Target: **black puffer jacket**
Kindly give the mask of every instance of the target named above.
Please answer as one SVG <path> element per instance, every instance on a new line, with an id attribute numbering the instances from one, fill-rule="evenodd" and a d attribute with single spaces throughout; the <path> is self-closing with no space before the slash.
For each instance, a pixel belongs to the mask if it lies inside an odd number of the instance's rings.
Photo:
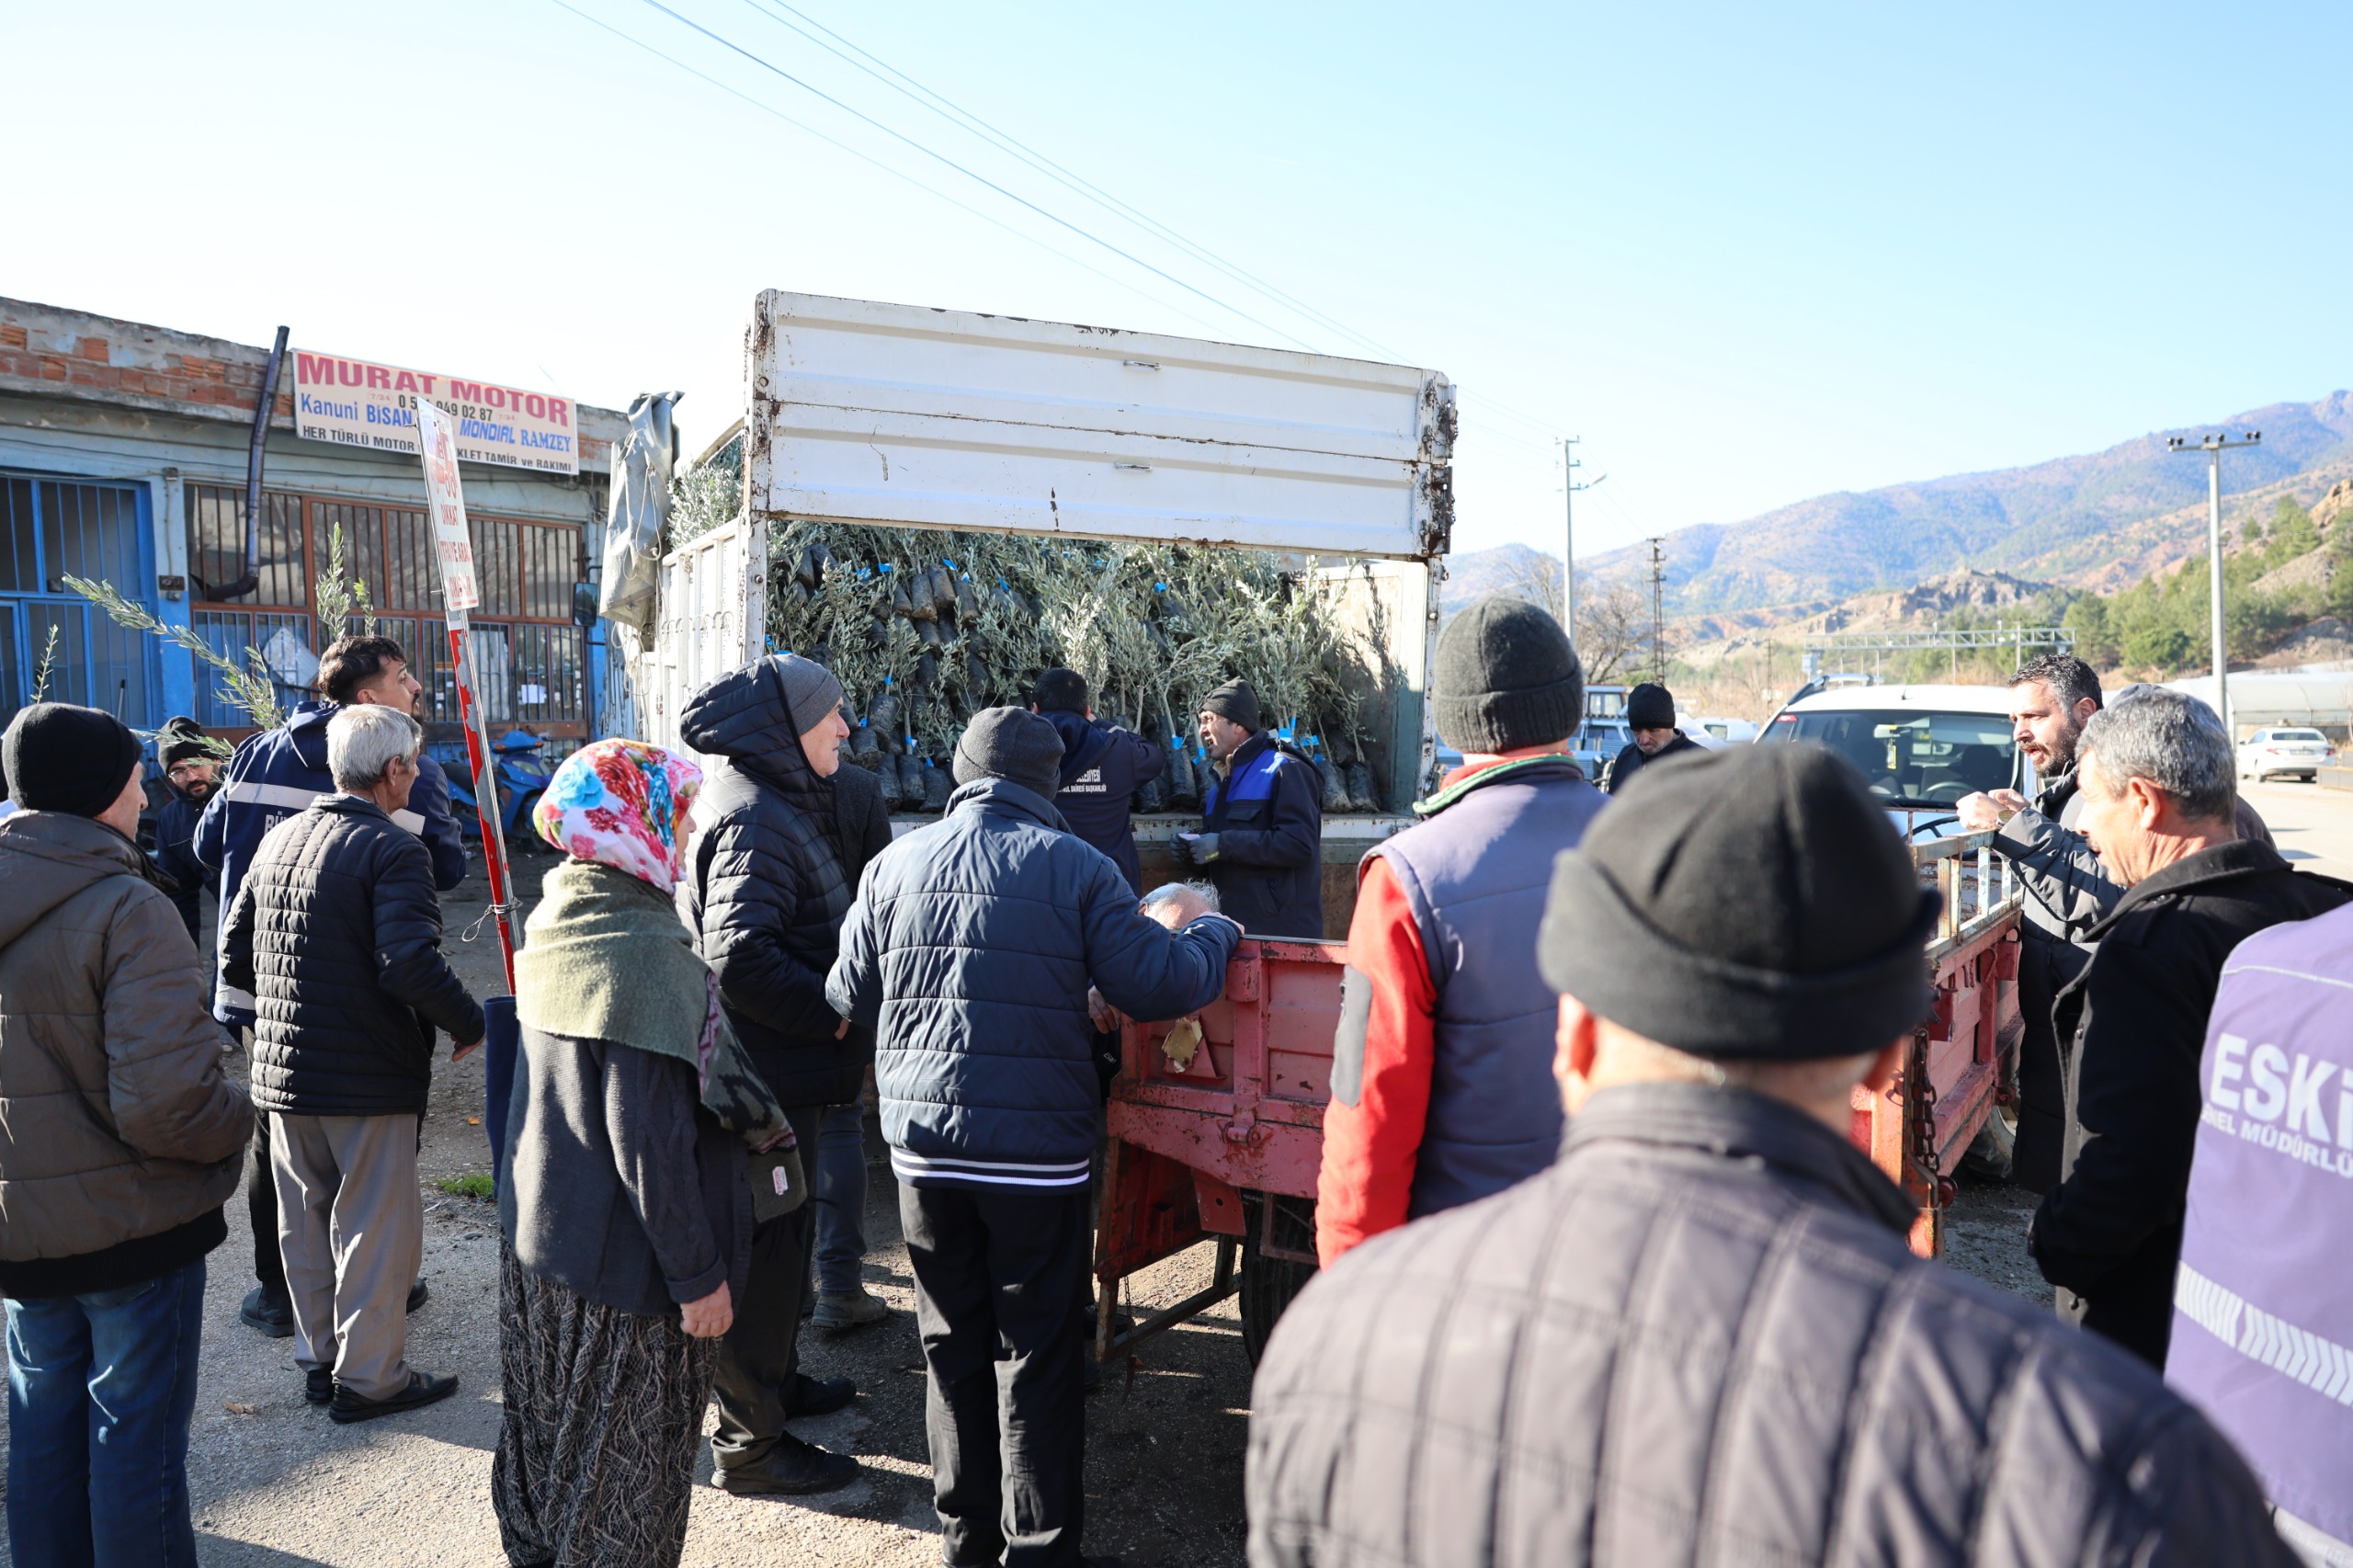
<path id="1" fill-rule="evenodd" d="M 483 1013 L 449 967 L 440 949 L 443 924 L 426 846 L 369 801 L 340 793 L 319 800 L 265 835 L 224 921 L 222 950 L 224 980 L 256 997 L 252 1096 L 259 1110 L 313 1116 L 423 1114 L 429 1084 L 434 1029 L 447 1030 L 457 1044 L 482 1040 Z"/>
<path id="2" fill-rule="evenodd" d="M 719 679 L 697 694 L 681 715 L 680 738 L 699 751 L 717 757 L 695 808 L 700 826 L 683 886 L 683 912 L 700 954 L 715 973 L 731 1023 L 783 1107 L 844 1104 L 858 1095 L 870 1041 L 835 1037 L 841 1019 L 825 996 L 825 983 L 852 894 L 836 844 L 840 829 L 835 780 L 819 777 L 807 762 L 774 665 L 763 659 Z"/>
<path id="3" fill-rule="evenodd" d="M 1256 1381 L 1247 1488 L 1252 1568 L 1563 1568 L 1575 1564 L 1683 1565 L 2293 1564 L 2243 1462 L 2209 1423 L 2143 1366 L 2020 1301 L 1911 1256 L 1903 1238 L 1912 1212 L 1895 1187 L 1839 1137 L 1794 1108 L 1743 1092 L 1646 1084 L 1602 1091 L 1574 1119 L 1554 1168 L 1500 1195 L 1369 1241 L 1310 1285 L 1279 1324 Z"/>
<path id="4" fill-rule="evenodd" d="M 2063 1313 L 2162 1367 L 2167 1351 L 2192 1153 L 2203 1102 L 2200 1074 L 2207 1026 L 2226 957 L 2245 937 L 2281 922 L 2312 918 L 2347 902 L 2345 884 L 2295 871 L 2268 845 L 2236 840 L 2191 854 L 2132 886 L 2085 936 L 2098 947 L 2087 968 L 2060 993 L 2053 1013 L 2066 1085 L 2063 1180 L 2041 1199 L 2029 1243 L 2045 1278 L 2060 1289 Z"/>

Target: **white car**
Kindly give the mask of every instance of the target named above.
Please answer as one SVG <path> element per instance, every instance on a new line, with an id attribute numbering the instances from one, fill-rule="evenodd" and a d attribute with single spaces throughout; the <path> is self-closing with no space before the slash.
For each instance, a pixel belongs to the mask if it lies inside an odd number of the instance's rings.
<path id="1" fill-rule="evenodd" d="M 2334 761 L 2335 751 L 2321 731 L 2307 726 L 2259 730 L 2237 748 L 2237 772 L 2258 782 L 2271 778 L 2292 776 L 2312 782 L 2318 767 Z"/>
<path id="2" fill-rule="evenodd" d="M 1850 761 L 1908 831 L 1917 834 L 1954 832 L 1952 806 L 1966 794 L 2008 788 L 2031 797 L 2035 787 L 2031 767 L 2015 744 L 2007 687 L 1925 684 L 1841 687 L 1806 691 L 1791 700 L 1765 725 L 1756 744 L 1803 742 L 1824 745 Z"/>

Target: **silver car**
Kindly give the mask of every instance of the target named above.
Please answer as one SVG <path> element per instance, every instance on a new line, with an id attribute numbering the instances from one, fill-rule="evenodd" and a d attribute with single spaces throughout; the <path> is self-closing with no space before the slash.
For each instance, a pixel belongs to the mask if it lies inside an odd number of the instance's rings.
<path id="1" fill-rule="evenodd" d="M 2275 778 L 2293 777 L 2312 782 L 2319 767 L 2332 763 L 2336 753 L 2323 732 L 2308 727 L 2268 728 L 2257 732 L 2237 748 L 2238 775 L 2259 782 Z"/>

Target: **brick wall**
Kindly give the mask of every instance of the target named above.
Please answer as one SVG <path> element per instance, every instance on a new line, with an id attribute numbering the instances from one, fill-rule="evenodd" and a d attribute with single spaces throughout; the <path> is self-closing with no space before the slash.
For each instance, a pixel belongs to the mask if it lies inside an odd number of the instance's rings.
<path id="1" fill-rule="evenodd" d="M 55 396 L 250 424 L 269 352 L 266 347 L 248 346 L 53 306 L 0 298 L 0 392 Z M 290 358 L 281 372 L 272 424 L 278 428 L 293 429 L 293 373 Z M 580 460 L 583 472 L 601 472 L 609 462 L 609 445 L 581 429 Z"/>

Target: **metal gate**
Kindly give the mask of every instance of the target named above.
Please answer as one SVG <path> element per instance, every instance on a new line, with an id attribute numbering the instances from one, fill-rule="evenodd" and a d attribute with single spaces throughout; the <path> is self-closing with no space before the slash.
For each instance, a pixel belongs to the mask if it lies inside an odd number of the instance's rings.
<path id="1" fill-rule="evenodd" d="M 71 575 L 112 583 L 136 597 L 153 580 L 147 548 L 146 493 L 142 487 L 26 475 L 0 475 L 0 725 L 40 691 L 47 699 L 104 709 L 135 727 L 152 727 L 155 719 L 148 712 L 153 652 L 141 633 L 118 626 L 65 587 L 63 578 Z"/>

